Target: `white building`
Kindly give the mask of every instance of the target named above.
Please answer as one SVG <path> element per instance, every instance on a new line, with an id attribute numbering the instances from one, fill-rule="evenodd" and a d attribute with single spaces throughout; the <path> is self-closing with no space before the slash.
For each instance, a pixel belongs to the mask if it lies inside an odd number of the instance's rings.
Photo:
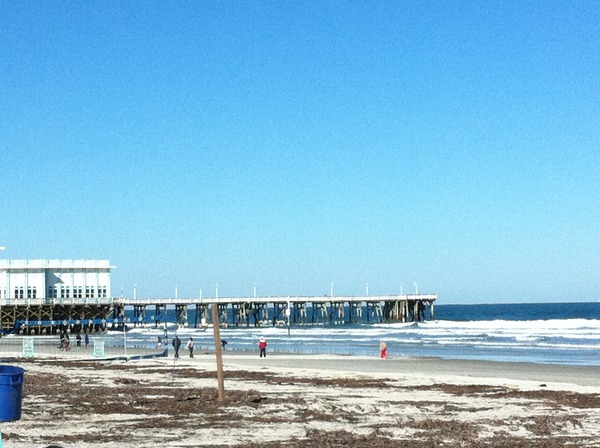
<path id="1" fill-rule="evenodd" d="M 27 299 L 68 299 L 74 302 L 85 302 L 85 299 L 102 299 L 111 297 L 110 271 L 114 268 L 107 260 L 20 260 L 0 259 L 0 298 L 4 303 L 8 302 L 16 304 Z"/>

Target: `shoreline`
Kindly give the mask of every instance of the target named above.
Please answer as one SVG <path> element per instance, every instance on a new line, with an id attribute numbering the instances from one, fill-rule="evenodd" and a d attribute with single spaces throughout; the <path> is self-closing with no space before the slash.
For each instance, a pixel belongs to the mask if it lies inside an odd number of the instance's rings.
<path id="1" fill-rule="evenodd" d="M 280 352 L 269 352 L 267 358 L 259 358 L 258 352 L 239 351 L 230 349 L 223 351 L 223 366 L 238 369 L 266 369 L 310 371 L 311 375 L 321 372 L 337 372 L 383 376 L 389 375 L 433 379 L 451 377 L 453 381 L 470 382 L 476 380 L 485 382 L 502 380 L 508 383 L 544 383 L 548 386 L 576 389 L 582 387 L 600 390 L 597 386 L 600 375 L 600 366 L 554 364 L 460 359 L 448 359 L 432 357 L 389 357 L 385 360 L 375 356 L 342 355 L 336 354 L 304 354 Z M 168 356 L 160 356 L 161 351 L 154 350 L 130 349 L 126 355 L 121 351 L 108 352 L 106 357 L 93 357 L 93 348 L 75 347 L 69 352 L 63 352 L 55 348 L 48 352 L 37 353 L 34 357 L 23 357 L 18 350 L 7 351 L 0 345 L 0 362 L 4 362 L 6 357 L 18 364 L 19 360 L 44 363 L 45 360 L 66 363 L 80 361 L 95 362 L 101 365 L 124 361 L 138 362 L 147 359 L 174 363 L 173 350 L 169 350 Z M 203 368 L 209 370 L 216 369 L 215 351 L 205 350 L 196 351 L 194 359 L 187 358 L 187 351 L 181 350 L 177 364 L 194 366 L 201 363 Z"/>
<path id="2" fill-rule="evenodd" d="M 523 380 L 571 384 L 578 386 L 596 386 L 600 377 L 600 366 L 568 364 L 460 359 L 452 359 L 433 357 L 390 356 L 386 360 L 375 356 L 347 355 L 339 354 L 303 354 L 290 352 L 270 351 L 264 360 L 258 357 L 258 351 L 246 351 L 229 349 L 222 352 L 224 362 L 234 362 L 238 366 L 294 368 L 303 368 L 321 370 L 335 370 L 347 372 L 362 373 L 395 374 L 400 373 L 408 375 L 414 374 L 435 376 L 450 375 L 459 378 L 498 378 L 499 374 L 505 379 L 511 381 Z M 68 352 L 60 351 L 53 342 L 49 345 L 39 345 L 34 356 L 26 359 L 58 359 L 67 362 L 72 359 L 94 361 L 136 360 L 140 358 L 160 357 L 165 348 L 151 349 L 131 347 L 126 352 L 122 348 L 107 348 L 105 357 L 94 357 L 92 344 L 88 347 L 74 347 Z M 20 339 L 7 340 L 3 338 L 0 342 L 0 362 L 4 358 L 23 359 Z M 214 359 L 215 354 L 213 350 L 203 348 L 196 351 L 197 360 L 202 356 Z M 168 355 L 163 359 L 173 359 L 173 349 L 169 346 Z M 184 360 L 187 352 L 182 350 L 180 360 Z"/>

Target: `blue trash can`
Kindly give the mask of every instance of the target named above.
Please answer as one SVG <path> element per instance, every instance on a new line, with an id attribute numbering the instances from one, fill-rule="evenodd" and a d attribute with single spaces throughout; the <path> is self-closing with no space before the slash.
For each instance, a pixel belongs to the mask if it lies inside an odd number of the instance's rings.
<path id="1" fill-rule="evenodd" d="M 0 368 L 0 421 L 5 422 L 17 420 L 21 419 L 22 392 L 22 388 L 24 369 L 16 366 L 2 365 Z"/>

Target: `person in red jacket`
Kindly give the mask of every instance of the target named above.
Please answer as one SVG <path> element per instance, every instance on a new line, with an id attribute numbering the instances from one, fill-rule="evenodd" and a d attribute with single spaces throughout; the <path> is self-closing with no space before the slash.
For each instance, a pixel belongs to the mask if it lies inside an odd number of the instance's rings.
<path id="1" fill-rule="evenodd" d="M 266 353 L 267 343 L 265 338 L 263 337 L 261 337 L 258 344 L 260 353 L 259 357 L 266 357 Z"/>
<path id="2" fill-rule="evenodd" d="M 386 342 L 382 341 L 380 341 L 380 344 L 381 358 L 385 359 L 386 357 L 387 359 L 387 346 Z"/>

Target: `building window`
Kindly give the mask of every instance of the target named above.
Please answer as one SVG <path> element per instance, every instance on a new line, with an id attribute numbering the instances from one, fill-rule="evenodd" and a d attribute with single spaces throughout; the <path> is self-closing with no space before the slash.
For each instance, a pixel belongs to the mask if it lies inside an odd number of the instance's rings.
<path id="1" fill-rule="evenodd" d="M 37 298 L 37 289 L 34 285 L 34 287 L 28 287 L 27 290 L 27 298 L 29 299 L 33 299 Z"/>
<path id="2" fill-rule="evenodd" d="M 66 299 L 70 298 L 70 288 L 63 286 L 61 286 L 61 297 L 65 299 L 66 297 Z"/>
<path id="3" fill-rule="evenodd" d="M 106 298 L 107 296 L 107 288 L 106 286 L 102 286 L 98 288 L 98 296 L 102 298 Z"/>
<path id="4" fill-rule="evenodd" d="M 80 286 L 79 286 L 75 288 L 74 293 L 74 297 L 75 299 L 79 299 L 83 298 L 83 288 Z"/>
<path id="5" fill-rule="evenodd" d="M 48 291 L 48 298 L 53 299 L 59 298 L 58 297 L 58 288 L 55 284 L 54 286 L 49 286 Z"/>
<path id="6" fill-rule="evenodd" d="M 22 287 L 15 287 L 14 294 L 14 298 L 17 299 L 23 299 L 24 297 L 24 288 Z"/>

